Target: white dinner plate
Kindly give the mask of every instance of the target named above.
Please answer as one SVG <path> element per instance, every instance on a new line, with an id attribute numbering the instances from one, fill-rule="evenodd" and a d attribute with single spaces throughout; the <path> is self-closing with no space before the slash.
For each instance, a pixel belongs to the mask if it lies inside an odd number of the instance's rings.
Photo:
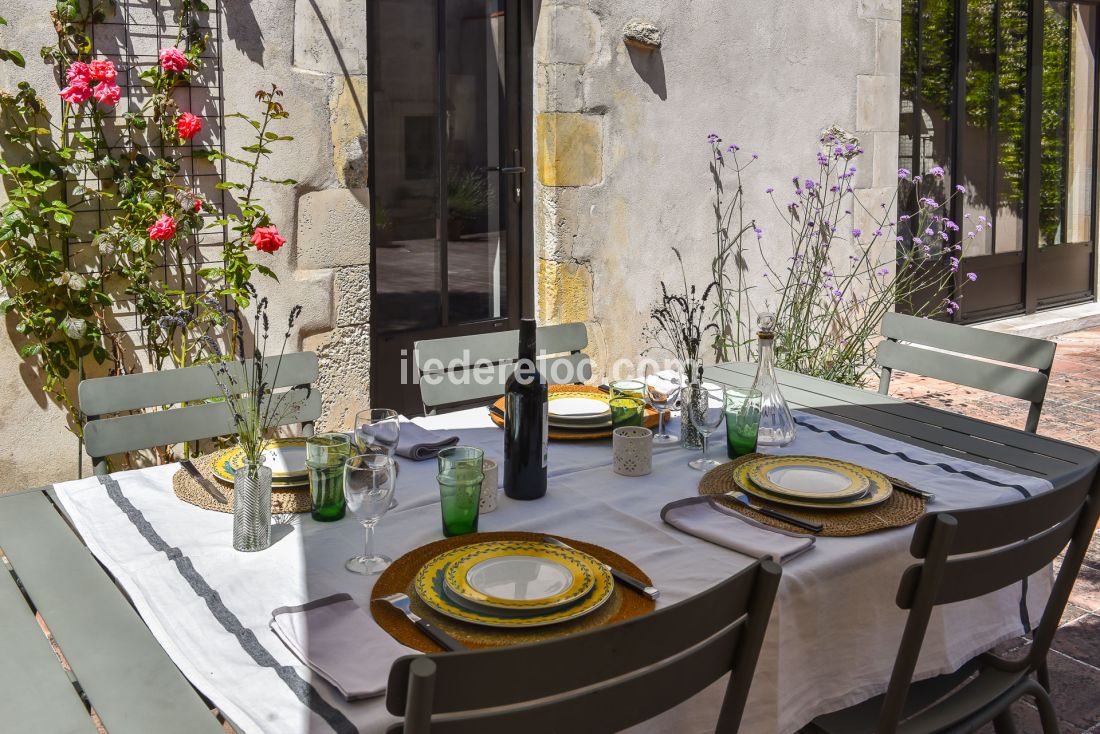
<path id="1" fill-rule="evenodd" d="M 593 419 L 605 416 L 610 416 L 610 407 L 606 399 L 583 397 L 562 397 L 557 399 L 550 399 L 548 406 L 548 414 L 550 418 L 560 420 L 576 420 Z"/>

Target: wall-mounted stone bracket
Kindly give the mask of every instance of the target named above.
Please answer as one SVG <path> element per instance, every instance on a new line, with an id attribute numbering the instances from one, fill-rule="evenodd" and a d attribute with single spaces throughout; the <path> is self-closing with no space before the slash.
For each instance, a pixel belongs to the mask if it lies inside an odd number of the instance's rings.
<path id="1" fill-rule="evenodd" d="M 652 23 L 638 19 L 632 19 L 625 26 L 623 32 L 624 42 L 629 46 L 647 51 L 654 51 L 660 49 L 662 45 L 662 38 L 660 29 Z"/>

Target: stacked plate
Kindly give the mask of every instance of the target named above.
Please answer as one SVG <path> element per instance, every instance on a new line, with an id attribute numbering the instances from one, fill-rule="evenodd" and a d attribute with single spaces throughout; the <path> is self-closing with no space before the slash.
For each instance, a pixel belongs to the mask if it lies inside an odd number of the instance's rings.
<path id="1" fill-rule="evenodd" d="M 556 391 L 549 396 L 548 407 L 548 425 L 558 428 L 577 429 L 597 429 L 611 427 L 611 410 L 606 395 L 587 392 Z"/>
<path id="2" fill-rule="evenodd" d="M 593 612 L 610 599 L 614 586 L 613 578 L 606 566 L 585 553 L 547 543 L 528 541 L 489 541 L 460 547 L 446 552 L 429 561 L 418 573 L 414 581 L 415 591 L 425 603 L 439 613 L 457 620 L 491 627 L 514 628 L 531 628 L 569 621 Z"/>
<path id="3" fill-rule="evenodd" d="M 889 499 L 893 489 L 891 482 L 881 473 L 847 462 L 821 457 L 799 456 L 761 456 L 741 463 L 734 468 L 734 482 L 745 492 L 758 498 L 774 503 L 804 508 L 850 510 L 877 505 Z"/>
<path id="4" fill-rule="evenodd" d="M 271 440 L 264 452 L 264 464 L 272 469 L 272 488 L 289 489 L 304 488 L 308 486 L 308 475 L 305 463 L 306 457 L 305 438 L 285 438 Z M 213 464 L 213 474 L 219 479 L 229 484 L 233 483 L 236 472 L 245 466 L 245 455 L 238 445 L 219 453 Z"/>

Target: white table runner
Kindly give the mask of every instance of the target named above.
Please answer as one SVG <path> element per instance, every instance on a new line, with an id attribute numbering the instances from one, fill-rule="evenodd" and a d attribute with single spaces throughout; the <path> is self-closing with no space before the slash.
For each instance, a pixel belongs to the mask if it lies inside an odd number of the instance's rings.
<path id="1" fill-rule="evenodd" d="M 57 495 L 88 546 L 124 588 L 155 636 L 189 680 L 245 732 L 300 733 L 378 731 L 392 721 L 380 699 L 348 704 L 322 679 L 311 675 L 267 628 L 272 609 L 346 591 L 365 608 L 373 581 L 346 573 L 343 561 L 362 551 L 362 528 L 352 519 L 322 524 L 300 515 L 274 530 L 278 541 L 264 553 L 244 554 L 231 550 L 231 515 L 206 511 L 177 500 L 170 488 L 175 465 L 57 484 Z M 906 616 L 893 602 L 900 573 L 913 561 L 907 553 L 912 527 L 852 538 L 819 538 L 814 551 L 787 563 L 741 731 L 764 734 L 793 732 L 819 714 L 866 699 L 884 690 Z M 630 558 L 647 572 L 662 591 L 661 605 L 683 600 L 750 564 L 750 558 L 679 532 L 661 522 L 658 511 L 667 502 L 695 494 L 700 475 L 685 466 L 691 455 L 674 447 L 656 450 L 653 475 L 630 479 L 612 473 L 609 442 L 576 443 L 553 442 L 548 496 L 532 503 L 502 499 L 500 509 L 481 518 L 481 530 L 538 530 L 598 543 Z M 1003 502 L 1051 488 L 1047 481 L 954 459 L 823 418 L 801 414 L 798 440 L 781 452 L 834 456 L 870 466 L 937 493 L 931 511 Z M 1024 611 L 1019 585 L 971 602 L 947 606 L 933 617 L 918 668 L 920 678 L 946 672 L 1002 640 L 1023 632 L 1022 615 L 1036 620 L 1049 588 L 1049 574 L 1039 574 L 1030 582 Z M 381 521 L 377 535 L 379 551 L 394 557 L 441 537 L 434 461 L 402 463 L 398 486 L 400 505 Z M 724 680 L 637 731 L 711 731 L 720 705 Z M 417 421 L 426 427 L 457 429 L 464 444 L 483 446 L 488 456 L 501 460 L 502 435 L 481 408 Z"/>

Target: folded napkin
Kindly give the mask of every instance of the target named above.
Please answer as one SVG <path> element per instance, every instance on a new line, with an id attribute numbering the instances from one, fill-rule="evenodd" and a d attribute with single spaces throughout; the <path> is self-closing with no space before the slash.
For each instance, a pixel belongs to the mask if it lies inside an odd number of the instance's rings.
<path id="1" fill-rule="evenodd" d="M 787 562 L 808 551 L 814 546 L 816 538 L 792 533 L 760 523 L 724 506 L 708 497 L 695 497 L 672 502 L 661 509 L 661 517 L 666 523 L 682 531 L 708 541 L 758 559 L 770 558 L 781 564 Z"/>
<path id="2" fill-rule="evenodd" d="M 391 665 L 398 657 L 417 652 L 400 644 L 378 625 L 368 613 L 353 602 L 349 594 L 337 594 L 300 605 L 280 607 L 273 611 L 270 628 L 303 663 L 337 688 L 347 701 L 352 701 L 381 695 L 385 692 Z"/>
<path id="3" fill-rule="evenodd" d="M 416 461 L 427 460 L 435 457 L 441 449 L 456 445 L 459 441 L 459 435 L 441 433 L 426 429 L 411 421 L 402 420 L 400 424 L 400 436 L 396 451 L 397 455 Z"/>

